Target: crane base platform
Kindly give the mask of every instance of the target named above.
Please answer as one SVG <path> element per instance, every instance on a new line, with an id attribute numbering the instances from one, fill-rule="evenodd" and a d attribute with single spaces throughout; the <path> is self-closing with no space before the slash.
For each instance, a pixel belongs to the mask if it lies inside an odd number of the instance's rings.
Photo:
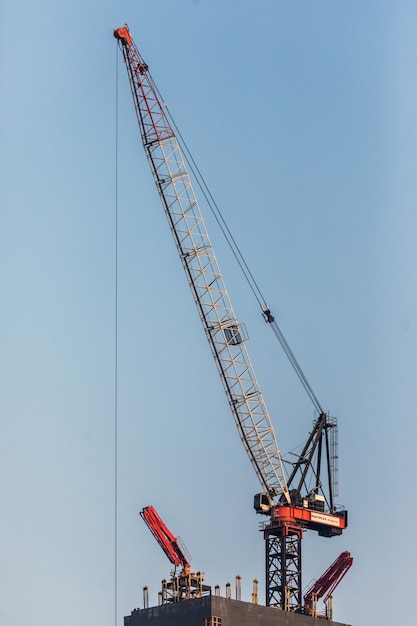
<path id="1" fill-rule="evenodd" d="M 337 622 L 314 618 L 307 615 L 286 612 L 274 607 L 268 607 L 241 601 L 215 596 L 209 596 L 200 598 L 187 600 L 173 604 L 166 604 L 145 609 L 136 609 L 132 611 L 131 615 L 124 618 L 124 626 L 315 626 L 318 621 L 325 626 L 348 626 Z"/>

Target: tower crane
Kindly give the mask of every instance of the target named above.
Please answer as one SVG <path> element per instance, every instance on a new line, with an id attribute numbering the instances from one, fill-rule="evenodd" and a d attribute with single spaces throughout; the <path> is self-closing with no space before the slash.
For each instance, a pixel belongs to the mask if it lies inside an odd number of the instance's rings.
<path id="1" fill-rule="evenodd" d="M 245 333 L 235 314 L 197 201 L 180 146 L 147 65 L 138 51 L 127 25 L 114 31 L 125 62 L 144 149 L 161 202 L 219 374 L 240 437 L 263 491 L 254 497 L 255 511 L 268 517 L 263 527 L 266 550 L 266 604 L 290 611 L 299 612 L 303 611 L 301 545 L 304 530 L 311 529 L 326 537 L 340 535 L 347 525 L 347 512 L 337 508 L 334 501 L 336 481 L 336 420 L 323 411 L 318 403 L 319 414 L 301 453 L 292 463 L 292 469 L 287 478 L 271 420 L 247 350 Z M 278 332 L 275 320 L 269 309 L 263 309 L 264 318 Z M 326 465 L 327 472 L 322 472 L 322 466 Z"/>

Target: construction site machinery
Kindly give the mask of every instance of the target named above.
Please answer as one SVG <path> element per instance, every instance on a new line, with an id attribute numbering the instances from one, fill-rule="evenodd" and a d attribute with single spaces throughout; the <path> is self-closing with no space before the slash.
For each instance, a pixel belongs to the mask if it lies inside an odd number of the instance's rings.
<path id="1" fill-rule="evenodd" d="M 175 567 L 169 580 L 163 580 L 162 584 L 161 599 L 162 604 L 181 601 L 187 599 L 201 597 L 211 594 L 211 587 L 203 584 L 203 572 L 192 572 L 190 562 L 191 558 L 181 539 L 173 535 L 161 518 L 153 506 L 147 506 L 140 511 L 140 515 L 145 522 L 162 549 L 169 560 Z M 181 568 L 179 572 L 175 571 L 177 567 Z"/>
<path id="2" fill-rule="evenodd" d="M 336 479 L 336 420 L 323 411 L 317 402 L 318 416 L 302 452 L 292 463 L 292 469 L 287 479 L 271 420 L 247 351 L 245 332 L 236 317 L 205 226 L 178 140 L 148 69 L 133 40 L 127 25 L 114 31 L 125 62 L 144 149 L 177 249 L 185 273 L 241 439 L 263 491 L 255 497 L 254 505 L 257 512 L 269 517 L 263 529 L 266 548 L 266 604 L 294 612 L 303 612 L 301 545 L 304 530 L 311 529 L 326 537 L 340 535 L 347 525 L 347 512 L 337 508 L 334 502 Z M 263 316 L 280 336 L 276 322 L 268 307 L 264 307 Z M 286 352 L 297 371 L 297 364 L 289 348 Z"/>
<path id="3" fill-rule="evenodd" d="M 331 607 L 329 608 L 327 604 L 332 597 L 334 591 L 353 564 L 353 559 L 350 553 L 346 551 L 341 553 L 323 574 L 320 578 L 313 582 L 307 589 L 304 594 L 304 608 L 305 612 L 313 617 L 317 617 L 317 604 L 318 600 L 322 599 L 326 605 L 326 613 L 325 617 L 332 620 L 332 614 Z"/>

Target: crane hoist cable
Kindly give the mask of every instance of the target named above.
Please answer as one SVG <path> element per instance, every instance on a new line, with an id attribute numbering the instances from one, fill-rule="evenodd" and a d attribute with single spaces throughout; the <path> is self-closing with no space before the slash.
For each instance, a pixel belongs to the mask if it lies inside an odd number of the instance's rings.
<path id="1" fill-rule="evenodd" d="M 114 166 L 115 182 L 115 189 L 114 238 L 114 375 L 114 471 L 114 562 L 114 625 L 117 626 L 118 618 L 118 502 L 119 498 L 118 489 L 118 433 L 119 429 L 118 420 L 118 317 L 118 283 L 119 279 L 118 258 L 118 199 L 119 195 L 118 188 L 118 173 L 119 161 L 118 157 L 119 135 L 119 97 L 118 50 L 116 47 L 115 70 L 115 160 Z"/>
<path id="2" fill-rule="evenodd" d="M 320 414 L 325 413 L 320 403 L 300 365 L 286 340 L 284 335 L 269 307 L 265 298 L 241 250 L 207 184 L 189 148 L 168 107 L 148 69 L 148 72 L 167 114 L 170 121 L 176 132 L 176 136 L 184 154 L 185 160 L 197 183 L 242 273 L 261 309 L 264 319 L 272 328 L 273 332 L 316 410 Z"/>

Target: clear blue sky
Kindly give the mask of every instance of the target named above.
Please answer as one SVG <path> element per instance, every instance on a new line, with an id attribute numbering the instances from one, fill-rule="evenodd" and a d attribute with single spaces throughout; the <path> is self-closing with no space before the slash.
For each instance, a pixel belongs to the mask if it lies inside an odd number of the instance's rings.
<path id="1" fill-rule="evenodd" d="M 417 302 L 416 287 L 417 4 L 411 1 L 259 0 L 170 0 L 35 2 L 6 0 L 0 9 L 1 80 L 0 369 L 1 392 L 0 483 L 0 625 L 114 625 L 115 337 L 115 155 L 116 47 L 112 31 L 127 21 L 150 70 L 323 407 L 339 419 L 340 502 L 350 510 L 350 527 L 344 536 L 330 541 L 308 534 L 304 542 L 304 584 L 320 574 L 343 549 L 352 552 L 356 563 L 335 594 L 335 620 L 359 626 L 414 625 L 416 576 L 415 487 Z M 250 600 L 252 578 L 264 581 L 264 547 L 251 499 L 259 487 L 235 429 L 143 155 L 124 66 L 119 58 L 118 261 L 118 485 L 117 623 L 142 603 L 141 587 L 149 585 L 151 604 L 156 604 L 160 580 L 169 575 L 170 565 L 138 516 L 141 507 L 153 503 L 176 535 L 182 537 L 209 584 L 223 586 L 241 574 L 244 599 Z M 251 338 L 248 347 L 275 426 L 283 454 L 306 440 L 314 412 L 262 318 L 223 241 L 207 218 L 213 241 L 239 319 L 245 323 Z"/>

